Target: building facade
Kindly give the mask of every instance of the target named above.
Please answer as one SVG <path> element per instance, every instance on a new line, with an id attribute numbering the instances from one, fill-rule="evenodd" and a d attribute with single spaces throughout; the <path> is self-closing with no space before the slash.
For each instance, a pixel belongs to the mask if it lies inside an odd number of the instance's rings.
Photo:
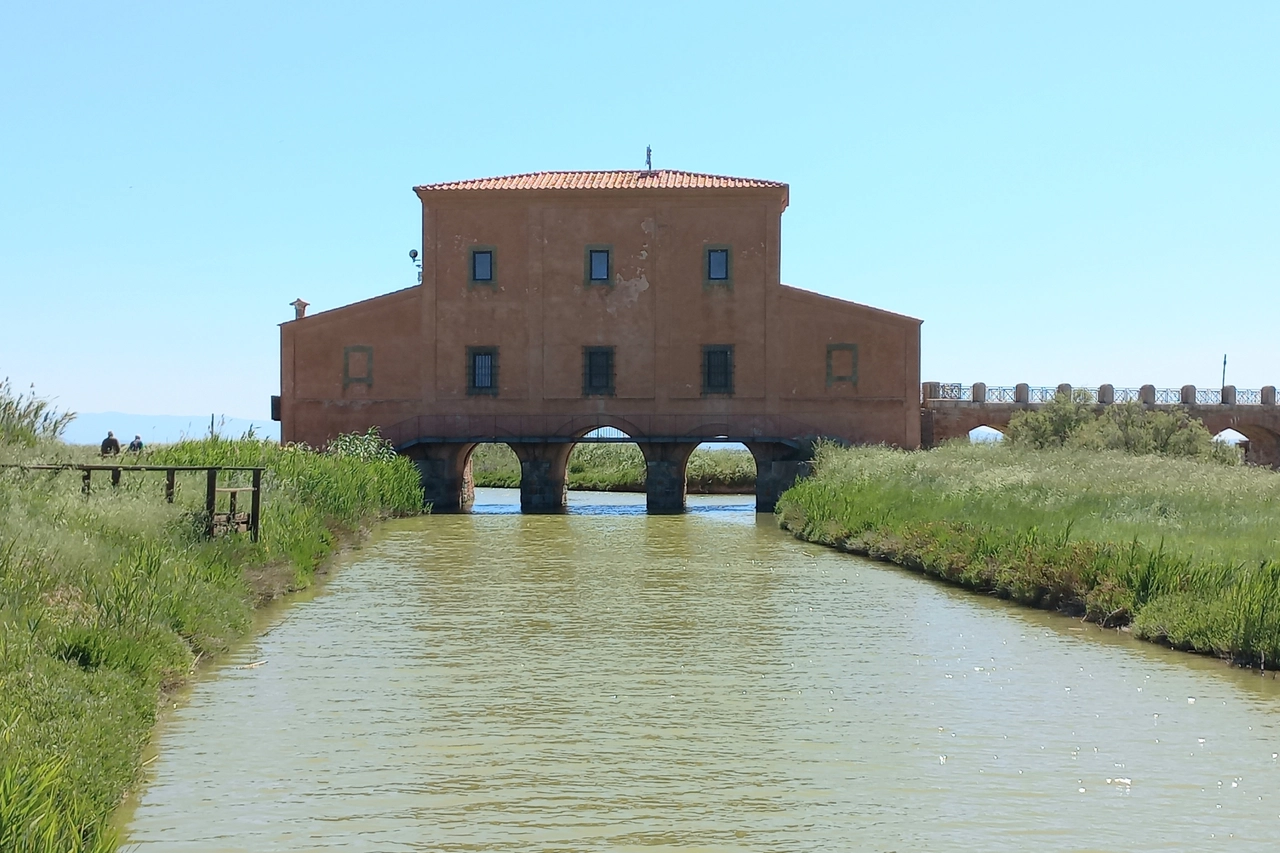
<path id="1" fill-rule="evenodd" d="M 554 172 L 418 186 L 422 212 L 421 285 L 282 324 L 280 413 L 283 439 L 320 445 L 336 434 L 378 426 L 402 451 L 418 457 L 428 491 L 442 509 L 466 502 L 469 449 L 481 440 L 509 441 L 527 467 L 551 470 L 549 483 L 529 483 L 530 495 L 545 486 L 551 509 L 571 441 L 602 425 L 620 428 L 647 449 L 650 478 L 661 479 L 658 443 L 676 458 L 704 438 L 747 441 L 764 467 L 819 437 L 913 448 L 920 446 L 919 321 L 780 284 L 781 220 L 789 192 L 783 183 L 668 171 Z M 683 506 L 683 459 L 676 459 L 681 496 Z"/>

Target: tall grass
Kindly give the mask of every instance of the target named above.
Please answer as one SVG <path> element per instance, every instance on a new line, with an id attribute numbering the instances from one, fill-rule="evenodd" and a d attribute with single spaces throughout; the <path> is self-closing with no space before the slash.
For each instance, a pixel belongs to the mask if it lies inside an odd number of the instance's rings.
<path id="1" fill-rule="evenodd" d="M 135 461 L 157 464 L 265 466 L 262 535 L 257 544 L 242 535 L 203 539 L 203 475 L 180 476 L 176 503 L 164 502 L 162 474 L 125 474 L 118 489 L 96 481 L 93 493 L 82 496 L 77 474 L 0 470 L 0 769 L 0 852 L 109 851 L 116 845 L 106 830 L 108 817 L 135 779 L 139 754 L 148 737 L 160 695 L 187 677 L 198 658 L 222 651 L 249 627 L 251 610 L 262 592 L 249 579 L 274 573 L 285 587 L 303 587 L 343 534 L 381 517 L 421 511 L 417 471 L 403 458 L 367 458 L 349 447 L 329 453 L 259 441 L 213 438 L 157 448 Z M 33 446 L 25 441 L 0 444 L 0 462 L 96 460 L 91 452 L 39 437 Z"/>
<path id="2" fill-rule="evenodd" d="M 581 443 L 570 454 L 567 469 L 568 488 L 572 489 L 602 491 L 645 491 L 645 462 L 639 447 L 630 443 L 608 444 Z M 691 492 L 753 492 L 755 484 L 755 464 L 750 452 L 742 450 L 698 448 L 690 457 L 686 471 L 687 488 Z M 475 486 L 517 488 L 520 482 L 520 464 L 514 453 L 504 444 L 480 444 L 472 454 L 472 473 Z"/>
<path id="3" fill-rule="evenodd" d="M 1140 637 L 1249 664 L 1280 661 L 1280 476 L 1266 470 L 1227 466 L 1211 461 L 1079 449 L 1037 450 L 956 443 L 925 453 L 873 448 L 820 448 L 814 474 L 785 493 L 777 508 L 782 526 L 803 538 L 887 560 L 966 586 L 1036 606 L 1062 610 L 1108 625 L 1130 625 Z"/>

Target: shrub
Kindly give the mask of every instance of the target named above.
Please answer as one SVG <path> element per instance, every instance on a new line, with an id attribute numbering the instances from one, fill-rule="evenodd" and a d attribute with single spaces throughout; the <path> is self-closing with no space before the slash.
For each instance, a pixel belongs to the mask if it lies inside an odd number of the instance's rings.
<path id="1" fill-rule="evenodd" d="M 1094 450 L 1117 450 L 1136 455 L 1150 454 L 1207 459 L 1229 465 L 1240 464 L 1241 454 L 1237 448 L 1215 440 L 1200 420 L 1179 409 L 1170 411 L 1149 409 L 1133 401 L 1100 407 L 1089 392 L 1077 390 L 1071 397 L 1061 393 L 1040 409 L 1016 412 L 1011 418 L 1006 440 L 1011 446 L 1037 449 L 1072 447 Z"/>

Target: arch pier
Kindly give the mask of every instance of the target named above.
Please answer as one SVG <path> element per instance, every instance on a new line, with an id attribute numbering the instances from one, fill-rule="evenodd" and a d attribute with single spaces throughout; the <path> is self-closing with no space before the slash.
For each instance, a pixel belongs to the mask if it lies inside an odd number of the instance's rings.
<path id="1" fill-rule="evenodd" d="M 426 501 L 436 513 L 467 512 L 474 502 L 474 482 L 471 470 L 471 453 L 479 443 L 505 443 L 514 451 L 521 465 L 520 502 L 522 512 L 536 514 L 565 512 L 567 505 L 567 473 L 569 456 L 576 443 L 600 440 L 573 436 L 555 436 L 543 438 L 487 437 L 464 440 L 421 440 L 403 444 L 397 449 L 416 463 Z M 646 467 L 646 509 L 651 514 L 677 514 L 685 511 L 687 500 L 687 464 L 692 453 L 705 439 L 701 437 L 630 437 L 604 440 L 609 443 L 634 442 L 642 452 Z M 809 471 L 813 442 L 716 436 L 713 441 L 744 443 L 756 462 L 756 512 L 772 512 L 781 494 Z"/>

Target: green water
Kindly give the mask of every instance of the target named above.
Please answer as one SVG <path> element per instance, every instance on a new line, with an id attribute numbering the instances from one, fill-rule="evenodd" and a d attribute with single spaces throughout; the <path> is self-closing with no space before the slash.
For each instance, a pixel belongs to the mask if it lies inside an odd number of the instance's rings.
<path id="1" fill-rule="evenodd" d="M 1280 682 L 938 585 L 901 571 L 797 542 L 751 511 L 749 497 L 693 498 L 687 516 L 648 517 L 641 496 L 575 494 L 570 515 L 529 517 L 511 513 L 512 494 L 481 489 L 479 513 L 395 522 L 343 562 L 322 593 L 281 610 L 266 632 L 196 684 L 161 724 L 146 784 L 125 824 L 137 851 L 647 851 L 1280 850 Z"/>

